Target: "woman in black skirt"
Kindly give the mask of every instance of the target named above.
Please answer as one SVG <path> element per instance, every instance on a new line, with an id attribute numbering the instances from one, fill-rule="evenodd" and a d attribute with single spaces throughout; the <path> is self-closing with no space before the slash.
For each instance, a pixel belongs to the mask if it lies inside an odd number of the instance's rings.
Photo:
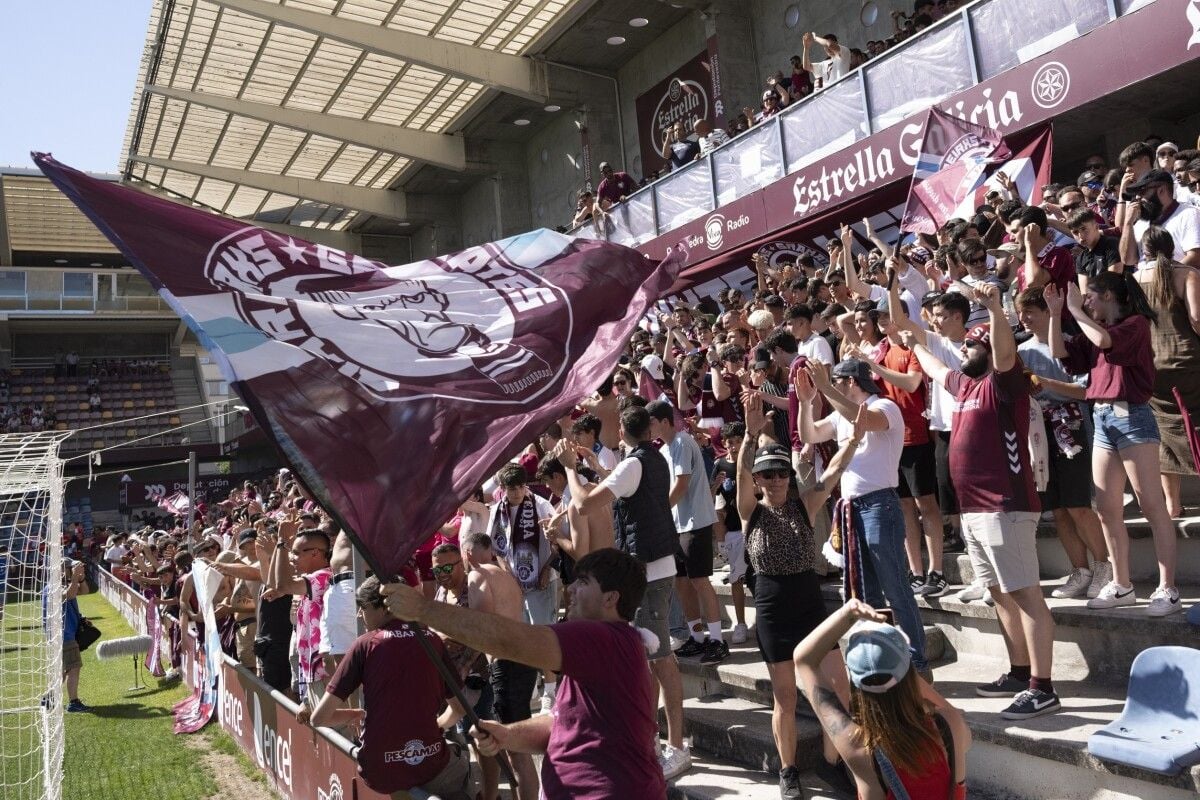
<path id="1" fill-rule="evenodd" d="M 828 616 L 815 570 L 816 546 L 810 519 L 824 503 L 863 435 L 865 421 L 861 412 L 855 422 L 853 437 L 840 449 L 816 484 L 803 492 L 798 491 L 788 448 L 773 441 L 756 450 L 761 435 L 773 432 L 772 422 L 764 413 L 761 401 L 750 397 L 746 402 L 746 435 L 738 458 L 737 505 L 746 533 L 745 548 L 754 576 L 753 591 L 759 647 L 770 674 L 773 696 L 772 730 L 781 763 L 780 780 L 781 797 L 802 797 L 795 764 L 797 688 L 792 658 L 795 647 Z M 834 650 L 827 673 L 845 680 L 839 654 Z"/>

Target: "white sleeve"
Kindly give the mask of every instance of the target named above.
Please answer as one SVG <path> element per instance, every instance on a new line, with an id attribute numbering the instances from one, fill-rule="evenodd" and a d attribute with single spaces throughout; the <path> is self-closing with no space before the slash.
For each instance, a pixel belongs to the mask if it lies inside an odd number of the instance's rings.
<path id="1" fill-rule="evenodd" d="M 818 361 L 830 366 L 834 365 L 835 361 L 832 349 L 827 341 L 824 337 L 818 336 L 814 345 L 814 358 Z"/>
<path id="2" fill-rule="evenodd" d="M 618 463 L 612 472 L 599 484 L 597 488 L 608 488 L 616 498 L 623 498 L 631 496 L 637 489 L 642 477 L 642 470 L 641 463 L 637 458 L 629 457 Z"/>
<path id="3" fill-rule="evenodd" d="M 536 512 L 540 520 L 548 519 L 553 516 L 555 512 L 553 507 L 549 501 L 539 495 L 534 495 Z"/>
<path id="4" fill-rule="evenodd" d="M 603 469 L 611 471 L 616 465 L 618 463 L 615 455 L 611 449 L 603 447 L 600 451 L 597 457 L 598 462 Z"/>
<path id="5" fill-rule="evenodd" d="M 1190 207 L 1185 207 L 1179 212 L 1180 218 L 1180 224 L 1177 229 L 1179 235 L 1175 237 L 1176 249 L 1186 256 L 1189 251 L 1200 248 L 1200 210 Z"/>
<path id="6" fill-rule="evenodd" d="M 888 420 L 889 426 L 889 430 L 903 430 L 904 425 L 902 414 L 898 405 L 890 400 L 885 399 L 877 404 L 878 408 L 885 416 Z"/>
<path id="7" fill-rule="evenodd" d="M 888 297 L 888 293 L 886 289 L 876 284 L 870 284 L 870 290 L 869 299 L 873 302 L 877 303 L 879 301 Z"/>
<path id="8" fill-rule="evenodd" d="M 897 274 L 897 278 L 903 288 L 908 290 L 918 301 L 918 305 L 920 300 L 928 290 L 928 282 L 926 277 L 919 272 L 915 267 L 909 266 L 906 272 L 902 275 Z"/>

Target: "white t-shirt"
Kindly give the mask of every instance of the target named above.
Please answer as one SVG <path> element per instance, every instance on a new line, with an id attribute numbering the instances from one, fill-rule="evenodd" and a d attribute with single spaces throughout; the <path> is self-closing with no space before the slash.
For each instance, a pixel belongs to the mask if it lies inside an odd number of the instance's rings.
<path id="1" fill-rule="evenodd" d="M 699 142 L 701 155 L 706 155 L 710 152 L 729 140 L 729 136 L 725 130 L 718 128 L 714 128 L 711 133 L 706 136 L 700 137 Z"/>
<path id="2" fill-rule="evenodd" d="M 611 449 L 601 445 L 599 450 L 595 452 L 598 463 L 604 470 L 609 471 L 615 468 L 618 462 L 615 454 Z"/>
<path id="3" fill-rule="evenodd" d="M 808 339 L 803 342 L 798 343 L 798 355 L 831 366 L 835 363 L 832 349 L 825 338 L 816 333 L 812 333 Z"/>
<path id="4" fill-rule="evenodd" d="M 900 409 L 894 402 L 877 394 L 867 401 L 868 410 L 882 412 L 888 420 L 888 429 L 867 432 L 841 478 L 841 490 L 843 497 L 851 498 L 859 497 L 878 490 L 897 487 L 899 463 L 903 447 L 904 425 Z M 853 422 L 835 411 L 824 419 L 834 426 L 836 440 L 841 448 L 853 433 Z"/>
<path id="5" fill-rule="evenodd" d="M 814 70 L 818 76 L 822 78 L 822 88 L 828 87 L 833 82 L 841 78 L 850 71 L 850 52 L 848 48 L 839 45 L 838 54 L 823 61 L 813 64 Z"/>
<path id="6" fill-rule="evenodd" d="M 930 430 L 950 431 L 955 399 L 939 382 L 931 381 L 930 403 L 928 413 Z M 930 332 L 927 335 L 926 348 L 951 370 L 958 370 L 962 363 L 961 348 L 962 342 L 954 342 L 943 336 Z"/>
<path id="7" fill-rule="evenodd" d="M 612 472 L 598 485 L 597 490 L 607 488 L 618 498 L 630 497 L 637 489 L 642 477 L 642 464 L 637 458 L 627 457 L 619 462 Z M 677 572 L 673 553 L 646 564 L 646 572 L 647 582 L 655 581 L 674 576 Z"/>
<path id="8" fill-rule="evenodd" d="M 118 566 L 128 551 L 123 545 L 118 544 L 108 548 L 105 554 L 105 560 L 111 565 Z"/>
<path id="9" fill-rule="evenodd" d="M 1200 208 L 1190 205 L 1179 204 L 1162 225 L 1172 236 L 1175 244 L 1174 260 L 1181 261 L 1185 257 L 1188 251 L 1200 248 Z M 1140 242 L 1143 235 L 1150 225 L 1149 220 L 1139 219 L 1134 225 L 1134 234 L 1140 250 Z"/>
<path id="10" fill-rule="evenodd" d="M 920 315 L 920 298 L 914 296 L 907 288 L 903 288 L 900 293 L 900 299 L 904 304 L 908 318 L 923 327 L 924 322 Z M 877 305 L 880 301 L 888 299 L 889 293 L 887 289 L 876 284 L 870 284 L 870 300 Z"/>

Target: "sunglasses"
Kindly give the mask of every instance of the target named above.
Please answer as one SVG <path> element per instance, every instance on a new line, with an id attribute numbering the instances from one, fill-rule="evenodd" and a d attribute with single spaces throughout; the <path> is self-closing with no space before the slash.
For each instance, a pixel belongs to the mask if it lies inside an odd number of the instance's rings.
<path id="1" fill-rule="evenodd" d="M 790 477 L 790 470 L 778 469 L 770 469 L 758 472 L 757 475 L 765 479 L 784 479 Z"/>
<path id="2" fill-rule="evenodd" d="M 987 259 L 987 255 L 982 255 L 968 260 L 967 263 L 973 265 L 977 265 L 986 264 Z"/>
<path id="3" fill-rule="evenodd" d="M 462 561 L 457 561 L 452 563 L 443 565 L 433 566 L 431 569 L 432 574 L 437 575 L 444 575 L 448 576 L 453 573 L 454 568 Z"/>
<path id="4" fill-rule="evenodd" d="M 1077 203 L 1065 204 L 1062 207 L 1063 211 L 1071 213 L 1079 209 L 1084 205 L 1080 202 L 1075 202 Z"/>
<path id="5" fill-rule="evenodd" d="M 294 549 L 291 550 L 292 554 L 299 556 L 307 552 L 314 551 L 320 551 L 324 548 L 316 547 L 306 547 L 298 550 Z"/>

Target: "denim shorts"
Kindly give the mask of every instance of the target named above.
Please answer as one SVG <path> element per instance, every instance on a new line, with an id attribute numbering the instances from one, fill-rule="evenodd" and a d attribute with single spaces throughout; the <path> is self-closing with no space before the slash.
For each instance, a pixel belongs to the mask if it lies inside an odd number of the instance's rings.
<path id="1" fill-rule="evenodd" d="M 1093 417 L 1094 426 L 1093 441 L 1094 447 L 1112 451 L 1119 451 L 1132 446 L 1144 444 L 1159 444 L 1160 438 L 1157 423 L 1148 404 L 1133 404 L 1121 402 L 1111 403 L 1098 402 L 1094 404 Z"/>
<path id="2" fill-rule="evenodd" d="M 635 627 L 645 628 L 655 634 L 659 641 L 658 649 L 647 656 L 652 661 L 672 656 L 668 618 L 674 582 L 674 576 L 649 582 L 640 607 L 636 611 L 634 622 Z"/>

